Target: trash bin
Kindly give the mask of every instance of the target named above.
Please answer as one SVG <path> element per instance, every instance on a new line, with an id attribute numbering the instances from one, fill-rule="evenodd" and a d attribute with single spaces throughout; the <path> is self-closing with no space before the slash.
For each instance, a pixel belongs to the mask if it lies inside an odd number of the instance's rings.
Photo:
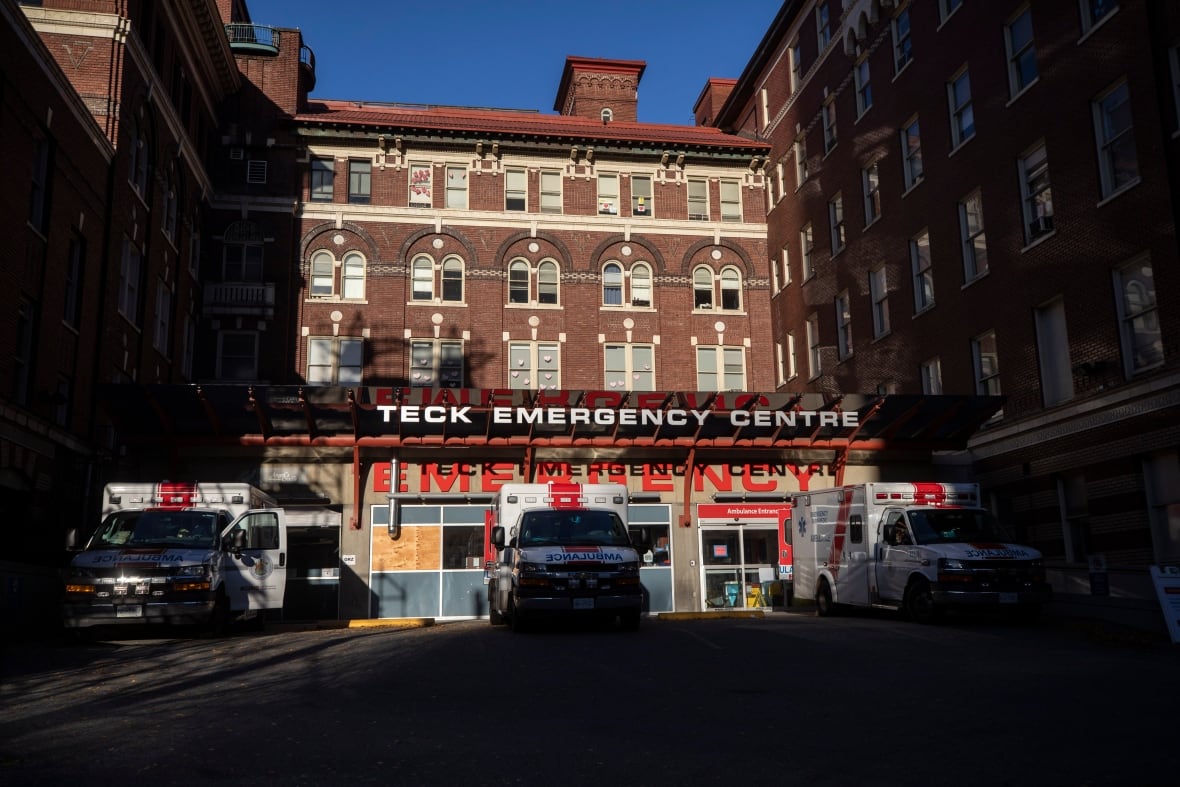
<path id="1" fill-rule="evenodd" d="M 741 583 L 736 581 L 724 582 L 724 590 L 726 602 L 726 606 L 731 607 L 737 607 L 737 603 L 741 596 Z"/>

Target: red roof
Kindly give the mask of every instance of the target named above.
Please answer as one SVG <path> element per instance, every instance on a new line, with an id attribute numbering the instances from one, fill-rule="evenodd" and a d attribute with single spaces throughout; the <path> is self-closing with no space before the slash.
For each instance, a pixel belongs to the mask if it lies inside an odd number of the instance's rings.
<path id="1" fill-rule="evenodd" d="M 460 134 L 490 134 L 592 140 L 630 144 L 647 143 L 663 146 L 689 146 L 740 149 L 753 152 L 770 150 L 769 143 L 727 134 L 716 128 L 708 127 L 611 121 L 607 123 L 571 116 L 542 114 L 538 112 L 441 106 L 381 104 L 341 100 L 309 101 L 308 109 L 295 117 L 296 124 L 398 130 L 406 132 L 421 131 L 442 131 Z"/>

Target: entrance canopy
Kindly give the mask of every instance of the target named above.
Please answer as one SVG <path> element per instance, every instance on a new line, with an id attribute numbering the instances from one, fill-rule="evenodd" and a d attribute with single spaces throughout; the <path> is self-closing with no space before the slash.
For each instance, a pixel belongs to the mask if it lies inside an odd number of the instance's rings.
<path id="1" fill-rule="evenodd" d="M 663 448 L 767 450 L 834 449 L 839 453 L 890 449 L 924 451 L 963 450 L 972 434 L 1001 409 L 1003 397 L 895 395 L 840 395 L 734 392 L 531 391 L 496 389 L 425 389 L 413 388 L 213 385 L 102 385 L 99 399 L 127 445 L 181 446 L 194 444 L 368 446 L 393 448 L 462 446 Z"/>

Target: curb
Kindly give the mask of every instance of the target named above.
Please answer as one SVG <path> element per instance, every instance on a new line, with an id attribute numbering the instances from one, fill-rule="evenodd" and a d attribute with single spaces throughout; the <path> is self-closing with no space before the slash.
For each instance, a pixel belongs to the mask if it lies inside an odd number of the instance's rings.
<path id="1" fill-rule="evenodd" d="M 403 619 L 364 619 L 342 620 L 326 620 L 297 623 L 268 622 L 266 626 L 268 631 L 283 631 L 292 632 L 334 630 L 355 629 L 400 629 L 423 628 L 435 625 L 435 618 L 407 618 Z"/>

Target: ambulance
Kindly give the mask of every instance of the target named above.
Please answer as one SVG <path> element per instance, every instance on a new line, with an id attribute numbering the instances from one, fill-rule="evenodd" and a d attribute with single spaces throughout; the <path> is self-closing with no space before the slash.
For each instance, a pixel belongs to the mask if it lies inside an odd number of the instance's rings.
<path id="1" fill-rule="evenodd" d="M 643 599 L 640 582 L 641 552 L 647 547 L 633 543 L 627 530 L 629 493 L 623 484 L 547 483 L 549 484 L 503 484 L 487 521 L 488 555 L 495 554 L 484 566 L 491 624 L 509 624 L 513 631 L 520 631 L 539 618 L 557 616 L 596 616 L 620 620 L 623 627 L 632 631 L 640 626 Z"/>
<path id="2" fill-rule="evenodd" d="M 118 626 L 134 624 L 196 624 L 219 632 L 233 619 L 264 621 L 264 613 L 283 607 L 287 566 L 287 535 L 284 513 L 270 496 L 246 483 L 111 483 L 104 488 L 101 523 L 82 550 L 73 557 L 68 570 L 63 605 L 63 626 L 76 632 L 96 626 Z"/>
<path id="3" fill-rule="evenodd" d="M 865 483 L 863 484 L 809 492 L 796 497 L 793 535 L 796 598 L 813 599 L 820 615 L 832 615 L 840 605 L 902 610 L 917 622 L 933 622 L 947 609 L 963 607 L 1004 609 L 1022 618 L 1034 618 L 1052 595 L 1040 551 L 1014 543 L 993 516 L 982 507 L 977 483 Z"/>

